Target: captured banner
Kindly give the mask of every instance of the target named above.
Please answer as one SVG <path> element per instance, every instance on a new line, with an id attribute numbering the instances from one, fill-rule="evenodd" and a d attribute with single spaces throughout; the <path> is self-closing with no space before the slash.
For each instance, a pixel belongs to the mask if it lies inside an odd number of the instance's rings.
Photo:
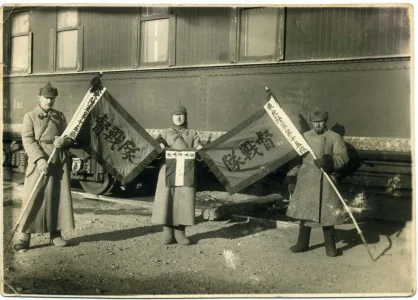
<path id="1" fill-rule="evenodd" d="M 298 155 L 297 153 L 269 114 L 270 106 L 261 109 L 242 123 L 202 149 L 198 153 L 209 167 L 218 179 L 225 187 L 229 194 L 235 193 L 256 182 Z"/>
<path id="2" fill-rule="evenodd" d="M 90 121 L 89 126 L 84 126 L 82 130 L 88 130 L 82 134 L 81 139 L 89 145 L 91 153 L 96 156 L 99 163 L 124 186 L 131 181 L 150 163 L 163 151 L 158 144 L 140 124 L 112 97 L 106 90 L 101 98 L 90 112 Z"/>
<path id="3" fill-rule="evenodd" d="M 166 149 L 166 186 L 169 187 L 180 186 L 191 187 L 195 185 L 194 178 L 195 180 L 195 151 L 181 150 L 170 150 Z"/>

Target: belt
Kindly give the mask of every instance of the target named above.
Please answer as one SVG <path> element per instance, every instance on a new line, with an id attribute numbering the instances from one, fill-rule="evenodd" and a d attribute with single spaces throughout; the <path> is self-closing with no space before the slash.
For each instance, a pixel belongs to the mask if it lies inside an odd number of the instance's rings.
<path id="1" fill-rule="evenodd" d="M 46 144 L 53 144 L 54 142 L 54 140 L 38 140 L 39 143 Z"/>

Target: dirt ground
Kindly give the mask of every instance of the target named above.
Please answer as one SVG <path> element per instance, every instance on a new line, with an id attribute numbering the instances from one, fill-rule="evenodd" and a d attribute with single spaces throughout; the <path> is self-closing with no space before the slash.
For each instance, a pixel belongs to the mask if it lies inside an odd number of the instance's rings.
<path id="1" fill-rule="evenodd" d="M 332 294 L 373 295 L 393 295 L 397 294 L 410 295 L 415 291 L 415 245 L 413 224 L 373 220 L 363 220 L 360 224 L 375 259 L 371 260 L 352 223 L 337 227 L 337 247 L 343 250 L 343 256 L 330 258 L 325 255 L 322 232 L 319 228 L 312 231 L 310 251 L 294 255 L 287 249 L 296 241 L 298 226 L 291 222 L 276 222 L 275 218 L 260 220 L 241 218 L 235 218 L 225 221 L 204 221 L 197 210 L 197 225 L 187 228 L 187 234 L 193 242 L 191 246 L 171 245 L 162 245 L 161 240 L 162 227 L 151 224 L 152 198 L 114 202 L 84 199 L 79 195 L 74 195 L 76 230 L 62 232 L 71 245 L 65 248 L 48 246 L 48 234 L 33 236 L 30 251 L 18 252 L 9 247 L 3 257 L 4 294 L 12 295 L 16 292 L 24 296 L 35 294 L 53 296 L 66 295 L 119 296 L 157 296 L 164 297 L 171 295 L 210 297 L 232 295 L 236 297 L 250 294 L 275 296 Z M 5 184 L 3 197 L 4 241 L 8 240 L 10 231 L 18 216 L 21 203 L 22 185 Z M 218 192 L 199 192 L 198 208 L 209 207 L 208 197 L 218 199 L 225 195 Z M 229 201 L 241 201 L 247 195 L 239 195 Z"/>

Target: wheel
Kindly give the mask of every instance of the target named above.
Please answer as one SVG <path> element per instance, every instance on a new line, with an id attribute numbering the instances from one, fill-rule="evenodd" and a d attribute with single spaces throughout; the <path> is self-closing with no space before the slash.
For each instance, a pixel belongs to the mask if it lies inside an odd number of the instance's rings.
<path id="1" fill-rule="evenodd" d="M 83 189 L 88 193 L 96 195 L 104 195 L 110 193 L 115 183 L 115 182 L 114 178 L 107 173 L 102 174 L 104 175 L 103 182 L 79 181 Z"/>

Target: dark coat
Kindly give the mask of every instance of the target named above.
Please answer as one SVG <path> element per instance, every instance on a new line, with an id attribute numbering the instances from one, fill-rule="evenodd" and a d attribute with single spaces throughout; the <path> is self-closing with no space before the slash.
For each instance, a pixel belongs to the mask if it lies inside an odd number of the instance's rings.
<path id="1" fill-rule="evenodd" d="M 65 229 L 74 229 L 74 220 L 70 184 L 70 173 L 68 156 L 65 150 L 58 148 L 49 165 L 49 173 L 44 183 L 43 187 L 37 195 L 35 200 L 23 216 L 21 223 L 20 231 L 28 233 L 42 233 Z M 67 124 L 65 117 L 61 112 L 52 109 L 48 114 L 39 107 L 25 115 L 23 120 L 22 137 L 23 145 L 28 157 L 28 163 L 24 186 L 24 193 L 22 207 L 24 207 L 36 183 L 40 176 L 40 172 L 35 163 L 41 158 L 48 159 L 54 148 L 53 141 L 55 136 L 60 136 L 66 128 Z"/>
<path id="2" fill-rule="evenodd" d="M 195 209 L 196 187 L 166 187 L 165 178 L 166 165 L 163 165 L 160 170 L 156 190 L 152 218 L 152 222 L 156 224 L 171 225 L 195 225 Z M 163 141 L 169 149 L 178 150 L 196 148 L 200 143 L 200 138 L 195 130 L 185 128 L 178 130 L 173 128 L 169 128 L 161 133 L 159 139 Z M 178 136 L 181 134 L 184 140 Z"/>
<path id="3" fill-rule="evenodd" d="M 288 207 L 287 215 L 293 218 L 308 221 L 304 223 L 309 226 L 328 226 L 340 224 L 344 222 L 345 213 L 342 203 L 328 181 L 323 175 L 320 169 L 314 164 L 314 160 L 312 155 L 308 153 L 304 155 L 302 165 L 294 168 L 288 173 L 288 176 L 297 175 L 297 181 L 296 186 Z M 306 140 L 318 158 L 329 153 L 332 157 L 334 165 L 333 171 L 339 170 L 347 164 L 349 159 L 347 149 L 344 141 L 342 137 L 333 131 L 327 130 L 322 134 L 318 135 L 313 129 L 303 134 Z M 331 174 L 330 176 L 335 181 L 335 177 Z"/>

